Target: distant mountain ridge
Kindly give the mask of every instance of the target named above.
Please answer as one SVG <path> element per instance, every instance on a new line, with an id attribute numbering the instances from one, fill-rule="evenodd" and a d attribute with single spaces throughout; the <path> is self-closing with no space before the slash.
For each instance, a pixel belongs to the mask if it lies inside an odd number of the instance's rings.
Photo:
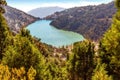
<path id="1" fill-rule="evenodd" d="M 26 26 L 32 23 L 37 20 L 39 19 L 37 18 L 32 16 L 27 14 L 27 13 L 24 12 L 12 7 L 8 6 L 4 6 L 5 11 L 6 11 L 4 15 L 8 23 L 8 25 L 12 31 L 16 33 L 19 32 L 19 31 L 21 28 Z"/>
<path id="2" fill-rule="evenodd" d="M 99 6 L 93 6 L 77 7 L 73 8 L 64 10 L 65 11 L 55 13 L 55 14 L 48 16 L 47 15 L 46 19 L 54 20 L 51 23 L 51 25 L 55 26 L 57 28 L 67 30 L 73 31 L 81 34 L 86 38 L 92 40 L 96 41 L 100 39 L 108 28 L 110 27 L 112 20 L 112 18 L 115 12 L 116 12 L 116 8 L 114 6 L 114 2 L 110 2 L 112 3 L 97 5 Z"/>
<path id="3" fill-rule="evenodd" d="M 57 7 L 43 7 L 34 9 L 29 11 L 28 14 L 33 15 L 33 16 L 43 18 L 56 12 L 63 11 L 65 9 L 60 7 L 55 6 Z"/>

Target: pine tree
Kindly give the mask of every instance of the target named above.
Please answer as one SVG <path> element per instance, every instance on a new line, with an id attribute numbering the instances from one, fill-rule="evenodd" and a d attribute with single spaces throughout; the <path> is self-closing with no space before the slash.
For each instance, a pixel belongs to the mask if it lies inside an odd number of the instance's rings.
<path id="1" fill-rule="evenodd" d="M 74 46 L 73 53 L 70 58 L 68 62 L 68 72 L 70 80 L 86 80 L 91 78 L 91 72 L 92 74 L 94 64 L 93 63 L 93 58 L 94 54 L 92 53 L 94 53 L 93 49 L 94 51 L 93 47 L 92 43 L 91 43 L 88 41 L 82 41 L 84 42 L 76 43 Z"/>
<path id="2" fill-rule="evenodd" d="M 113 18 L 113 22 L 111 27 L 105 34 L 103 38 L 100 43 L 100 49 L 101 47 L 100 52 L 100 56 L 102 60 L 102 64 L 103 63 L 107 64 L 106 70 L 109 72 L 107 73 L 114 76 L 112 77 L 116 80 L 120 79 L 120 7 L 119 3 L 120 5 L 120 0 L 117 0 L 115 1 L 116 5 L 117 9 L 118 9 L 116 13 Z"/>
<path id="3" fill-rule="evenodd" d="M 5 19 L 0 12 L 0 59 L 1 59 L 4 52 L 4 49 L 10 44 L 11 44 L 10 40 L 11 42 L 11 32 L 10 32 L 7 24 Z"/>
<path id="4" fill-rule="evenodd" d="M 30 34 L 30 31 L 26 29 L 22 28 L 20 31 L 20 33 L 18 34 L 20 37 L 24 37 L 29 39 L 29 41 L 33 43 L 33 38 Z"/>
<path id="5" fill-rule="evenodd" d="M 118 10 L 120 10 L 120 0 L 115 0 L 115 4 Z"/>
<path id="6" fill-rule="evenodd" d="M 5 19 L 2 15 L 5 11 L 4 10 L 2 6 L 7 5 L 6 1 L 4 0 L 0 0 L 0 58 L 1 60 L 4 52 L 4 50 L 10 43 L 11 45 L 11 38 L 12 36 L 7 24 L 6 20 Z"/>
<path id="7" fill-rule="evenodd" d="M 97 63 L 99 64 L 97 65 L 95 70 L 94 71 L 94 75 L 92 76 L 92 80 L 112 80 L 112 77 L 110 76 L 108 76 L 107 71 L 104 69 L 106 69 L 106 65 L 104 64 Z"/>
<path id="8" fill-rule="evenodd" d="M 7 5 L 6 0 L 0 0 L 0 13 L 5 13 L 5 11 L 3 7 L 4 6 L 6 6 Z"/>
<path id="9" fill-rule="evenodd" d="M 44 73 L 46 65 L 45 67 L 45 60 L 44 56 L 40 53 L 36 46 L 30 41 L 32 40 L 29 40 L 29 36 L 28 36 L 29 34 L 25 32 L 27 31 L 23 30 L 22 35 L 21 33 L 15 36 L 13 42 L 15 44 L 8 46 L 5 50 L 4 55 L 2 61 L 3 64 L 7 65 L 11 68 L 16 68 L 25 67 L 26 71 L 28 71 L 28 70 L 31 66 L 35 69 L 36 69 L 37 74 L 36 78 L 39 79 L 43 79 L 44 75 L 43 73 Z"/>
<path id="10" fill-rule="evenodd" d="M 46 75 L 44 78 L 46 80 L 68 80 L 66 67 L 64 66 L 59 65 L 61 64 L 57 64 L 55 59 L 53 58 L 51 59 L 49 59 L 49 61 L 46 66 L 47 66 L 47 70 L 45 71 Z"/>

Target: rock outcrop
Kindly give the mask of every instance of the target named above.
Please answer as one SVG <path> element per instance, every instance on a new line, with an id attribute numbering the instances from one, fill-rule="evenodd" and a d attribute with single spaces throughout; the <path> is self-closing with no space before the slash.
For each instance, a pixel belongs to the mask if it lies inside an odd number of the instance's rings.
<path id="1" fill-rule="evenodd" d="M 13 8 L 9 6 L 4 6 L 5 11 L 6 11 L 4 15 L 8 23 L 8 25 L 13 32 L 15 33 L 19 32 L 19 31 L 21 28 L 26 26 L 30 24 L 39 19 L 39 18 L 34 17 L 24 12 L 17 9 Z"/>

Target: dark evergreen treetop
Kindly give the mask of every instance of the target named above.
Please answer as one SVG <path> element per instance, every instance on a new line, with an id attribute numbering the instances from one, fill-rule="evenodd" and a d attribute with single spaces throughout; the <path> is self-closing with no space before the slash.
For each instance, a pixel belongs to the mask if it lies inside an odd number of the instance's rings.
<path id="1" fill-rule="evenodd" d="M 6 0 L 0 0 L 0 13 L 5 13 L 5 11 L 2 6 L 7 5 Z"/>
<path id="2" fill-rule="evenodd" d="M 116 0 L 115 3 L 118 10 L 120 10 L 120 0 Z"/>
<path id="3" fill-rule="evenodd" d="M 102 38 L 100 46 L 101 50 L 100 53 L 101 51 L 100 55 L 102 60 L 102 63 L 108 64 L 107 65 L 108 74 L 113 75 L 114 80 L 119 80 L 120 78 L 119 74 L 120 76 L 120 5 L 119 7 L 120 0 L 116 0 L 115 5 L 116 3 L 117 11 L 115 15 L 114 15 L 112 24 L 109 30 L 105 33 L 103 38 Z"/>

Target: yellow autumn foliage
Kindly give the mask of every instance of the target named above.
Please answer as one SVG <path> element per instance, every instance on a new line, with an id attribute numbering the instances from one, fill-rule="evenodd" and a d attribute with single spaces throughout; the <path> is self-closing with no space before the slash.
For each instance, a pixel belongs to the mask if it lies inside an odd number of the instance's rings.
<path id="1" fill-rule="evenodd" d="M 0 80 L 35 80 L 36 72 L 36 70 L 32 67 L 27 71 L 29 72 L 26 72 L 24 67 L 22 67 L 19 69 L 14 68 L 10 69 L 7 65 L 0 64 Z"/>

